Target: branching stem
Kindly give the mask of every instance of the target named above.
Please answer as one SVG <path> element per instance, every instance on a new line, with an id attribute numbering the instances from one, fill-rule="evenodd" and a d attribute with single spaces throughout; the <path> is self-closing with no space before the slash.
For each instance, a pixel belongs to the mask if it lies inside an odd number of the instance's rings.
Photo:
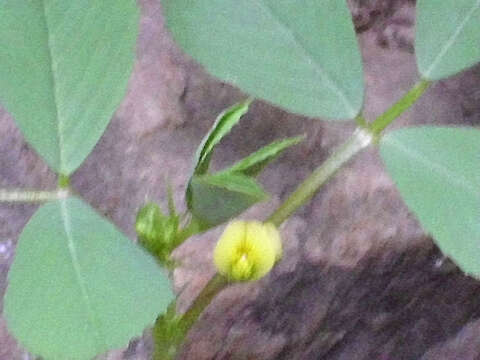
<path id="1" fill-rule="evenodd" d="M 316 169 L 272 214 L 266 221 L 279 226 L 289 217 L 302 206 L 307 203 L 330 178 L 344 165 L 357 154 L 374 142 L 378 142 L 384 129 L 416 102 L 430 85 L 430 81 L 420 80 L 415 86 L 390 108 L 369 124 L 361 113 L 355 119 L 358 127 L 346 142 L 333 151 L 327 160 Z M 180 319 L 179 326 L 181 333 L 172 345 L 176 348 L 180 345 L 190 328 L 196 322 L 200 315 L 216 295 L 228 285 L 227 279 L 217 273 L 208 283 L 194 301 L 190 307 Z M 192 235 L 201 231 L 198 223 L 192 220 L 181 232 L 180 237 L 182 241 Z M 156 347 L 163 345 L 156 343 Z"/>

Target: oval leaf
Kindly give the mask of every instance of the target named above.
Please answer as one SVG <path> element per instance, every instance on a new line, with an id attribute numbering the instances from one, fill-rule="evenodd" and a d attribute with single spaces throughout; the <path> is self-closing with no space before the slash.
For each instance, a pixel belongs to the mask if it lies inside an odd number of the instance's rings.
<path id="1" fill-rule="evenodd" d="M 241 213 L 257 202 L 266 200 L 268 196 L 253 179 L 240 174 L 226 173 L 218 173 L 218 174 L 198 176 L 193 177 L 190 185 L 191 197 L 189 207 L 193 215 L 203 223 L 206 227 L 212 227 L 225 222 Z"/>
<path id="2" fill-rule="evenodd" d="M 4 0 L 0 4 L 0 101 L 13 116 L 26 139 L 54 170 L 65 175 L 71 174 L 83 161 L 93 148 L 104 131 L 113 113 L 124 95 L 134 59 L 134 49 L 138 24 L 138 11 L 134 0 L 101 0 L 52 1 Z"/>
<path id="3" fill-rule="evenodd" d="M 180 0 L 164 0 L 163 4 L 168 25 L 174 37 L 185 51 L 206 67 L 209 72 L 223 80 L 233 84 L 250 94 L 292 111 L 310 116 L 337 119 L 354 118 L 360 110 L 363 100 L 363 76 L 361 59 L 350 14 L 345 1 L 333 0 L 280 1 L 276 0 L 203 0 L 198 1 Z"/>
<path id="4" fill-rule="evenodd" d="M 436 127 L 419 127 L 399 130 L 389 133 L 382 139 L 380 150 L 388 171 L 394 180 L 405 202 L 416 215 L 425 230 L 433 236 L 440 249 L 457 263 L 461 269 L 467 273 L 480 277 L 480 130 Z"/>
<path id="5" fill-rule="evenodd" d="M 417 5 L 417 16 L 415 49 L 419 70 L 423 77 L 430 80 L 436 80 L 448 77 L 480 61 L 480 0 L 418 0 Z"/>
<path id="6" fill-rule="evenodd" d="M 173 297 L 168 278 L 153 259 L 116 229 L 113 225 L 97 214 L 86 204 L 76 197 L 48 203 L 39 209 L 23 230 L 17 247 L 15 260 L 8 275 L 9 283 L 5 297 L 4 312 L 9 330 L 28 350 L 47 359 L 90 359 L 97 354 L 126 345 L 133 336 L 140 335 L 143 329 L 154 322 L 157 315 L 165 310 Z"/>

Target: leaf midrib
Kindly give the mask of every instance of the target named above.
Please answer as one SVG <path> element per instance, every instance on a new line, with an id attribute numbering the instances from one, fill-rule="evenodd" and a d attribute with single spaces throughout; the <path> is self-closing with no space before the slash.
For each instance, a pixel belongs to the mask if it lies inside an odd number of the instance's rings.
<path id="1" fill-rule="evenodd" d="M 308 49 L 298 38 L 293 30 L 280 20 L 282 19 L 275 13 L 275 11 L 262 0 L 257 0 L 258 5 L 271 16 L 274 21 L 290 36 L 303 52 L 303 56 L 310 60 L 314 70 L 323 80 L 326 85 L 331 91 L 337 95 L 337 96 L 347 109 L 350 114 L 350 118 L 354 118 L 357 114 L 344 92 L 340 87 L 338 87 L 326 70 L 317 62 L 315 57 Z"/>
<path id="2" fill-rule="evenodd" d="M 66 203 L 69 199 L 60 200 L 60 209 L 66 237 L 68 249 L 77 281 L 80 288 L 81 294 L 86 307 L 89 326 L 92 329 L 96 344 L 100 349 L 106 349 L 105 342 L 104 344 L 101 328 L 90 298 L 87 288 L 87 284 L 77 253 L 77 251 L 71 227 L 71 223 L 70 214 Z"/>
<path id="3" fill-rule="evenodd" d="M 417 162 L 423 165 L 427 168 L 443 177 L 445 180 L 454 186 L 458 186 L 469 193 L 475 197 L 480 197 L 480 188 L 476 189 L 474 185 L 466 178 L 461 174 L 454 174 L 447 168 L 441 164 L 426 158 L 425 156 L 418 152 L 407 148 L 400 142 L 391 138 L 387 140 L 393 147 L 402 152 L 408 157 Z"/>
<path id="4" fill-rule="evenodd" d="M 47 38 L 47 46 L 48 60 L 49 64 L 52 83 L 52 93 L 54 105 L 55 115 L 55 120 L 57 127 L 58 154 L 59 156 L 58 160 L 59 164 L 58 170 L 61 174 L 64 168 L 65 170 L 64 149 L 64 141 L 62 133 L 63 125 L 59 113 L 58 96 L 57 92 L 58 90 L 56 85 L 57 81 L 55 67 L 53 61 L 54 57 L 53 56 L 51 40 L 50 31 L 48 24 L 48 18 L 46 9 L 45 0 L 41 0 L 42 4 L 43 13 L 43 17 L 45 25 L 45 29 Z"/>
<path id="5" fill-rule="evenodd" d="M 456 40 L 465 27 L 465 25 L 469 22 L 475 11 L 480 8 L 480 0 L 477 1 L 468 12 L 466 16 L 460 23 L 454 32 L 446 42 L 432 62 L 431 64 L 425 72 L 425 77 L 430 77 L 431 72 L 435 71 L 435 68 L 454 44 Z"/>

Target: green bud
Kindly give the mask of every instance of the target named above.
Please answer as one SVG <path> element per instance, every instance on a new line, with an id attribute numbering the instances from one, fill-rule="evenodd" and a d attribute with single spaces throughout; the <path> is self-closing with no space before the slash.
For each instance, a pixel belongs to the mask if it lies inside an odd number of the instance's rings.
<path id="1" fill-rule="evenodd" d="M 154 203 L 147 203 L 138 211 L 135 226 L 139 242 L 145 249 L 158 258 L 161 262 L 165 263 L 169 261 L 169 256 L 175 245 L 175 239 L 178 231 L 179 221 L 178 216 L 175 214 L 168 216 L 164 215 L 158 205 Z"/>
<path id="2" fill-rule="evenodd" d="M 139 210 L 137 214 L 135 226 L 137 234 L 141 243 L 146 247 L 150 247 L 157 239 L 161 238 L 163 230 L 162 227 L 164 220 L 164 216 L 161 211 L 157 204 L 152 203 L 148 203 Z"/>

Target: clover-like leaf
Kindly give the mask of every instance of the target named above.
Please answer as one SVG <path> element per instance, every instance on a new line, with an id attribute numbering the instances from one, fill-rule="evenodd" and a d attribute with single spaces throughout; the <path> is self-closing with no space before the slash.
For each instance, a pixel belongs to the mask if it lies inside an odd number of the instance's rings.
<path id="1" fill-rule="evenodd" d="M 187 53 L 206 67 L 207 71 L 226 82 L 234 84 L 247 93 L 266 100 L 290 111 L 316 117 L 324 117 L 334 119 L 352 119 L 357 115 L 363 104 L 363 83 L 362 62 L 347 2 L 343 0 L 306 0 L 300 1 L 286 0 L 163 0 L 163 6 L 168 26 L 174 38 Z"/>
<path id="2" fill-rule="evenodd" d="M 4 312 L 9 330 L 29 351 L 46 359 L 58 359 L 87 360 L 110 349 L 125 346 L 132 337 L 140 335 L 146 326 L 153 324 L 157 315 L 166 309 L 173 296 L 169 280 L 153 258 L 123 235 L 110 223 L 101 217 L 79 198 L 69 198 L 47 203 L 36 212 L 25 227 L 20 237 L 14 262 L 8 276 L 9 283 L 5 297 Z"/>
<path id="3" fill-rule="evenodd" d="M 138 9 L 134 0 L 86 0 L 64 1 L 42 0 L 1 0 L 0 8 L 0 102 L 12 115 L 26 139 L 54 171 L 68 176 L 81 164 L 91 151 L 104 131 L 109 121 L 124 95 L 135 57 L 135 45 L 138 29 Z"/>
<path id="4" fill-rule="evenodd" d="M 480 61 L 480 0 L 418 0 L 416 6 L 417 10 L 416 33 L 415 49 L 419 70 L 423 77 L 430 80 L 436 80 L 448 77 L 471 66 Z"/>
<path id="5" fill-rule="evenodd" d="M 456 262 L 461 269 L 467 273 L 480 278 L 480 130 L 471 128 L 425 127 L 427 126 L 396 130 L 384 136 L 380 144 L 381 155 L 405 202 L 417 217 L 426 232 L 430 233 L 442 251 Z"/>

